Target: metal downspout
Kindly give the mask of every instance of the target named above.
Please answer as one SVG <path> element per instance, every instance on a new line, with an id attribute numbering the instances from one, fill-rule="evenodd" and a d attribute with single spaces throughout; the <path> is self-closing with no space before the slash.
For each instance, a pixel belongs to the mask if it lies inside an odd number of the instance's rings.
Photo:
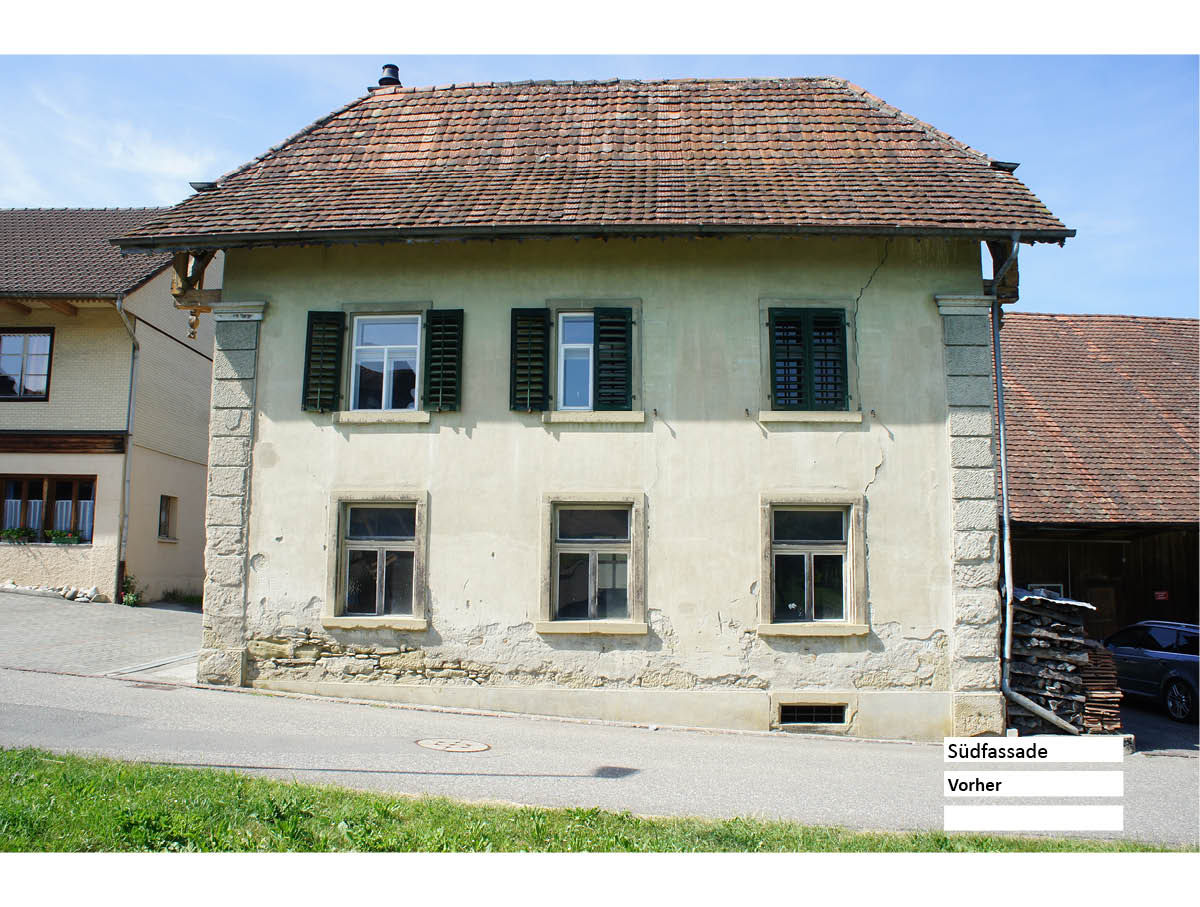
<path id="1" fill-rule="evenodd" d="M 122 572 L 120 565 L 125 563 L 128 539 L 128 529 L 131 492 L 131 478 L 130 461 L 132 453 L 136 379 L 140 345 L 135 335 L 135 331 L 124 310 L 125 295 L 121 294 L 116 299 L 116 310 L 131 340 L 131 363 L 127 415 L 125 454 L 123 466 L 123 493 L 118 562 L 118 574 Z M 120 601 L 123 593 L 118 581 L 114 600 Z"/>
<path id="2" fill-rule="evenodd" d="M 998 438 L 998 449 L 1001 478 L 1002 530 L 1005 602 L 1005 626 L 1001 684 L 1002 693 L 1009 699 L 1048 722 L 1074 735 L 1078 735 L 1080 730 L 1052 712 L 1012 689 L 1009 684 L 1012 649 L 1013 599 L 1011 528 L 1008 486 L 1005 412 L 1000 335 L 1001 308 L 998 293 L 1001 280 L 1017 258 L 1020 233 L 1014 233 L 1012 238 L 1013 246 L 1009 257 L 993 278 L 991 311 L 994 371 L 996 383 Z"/>

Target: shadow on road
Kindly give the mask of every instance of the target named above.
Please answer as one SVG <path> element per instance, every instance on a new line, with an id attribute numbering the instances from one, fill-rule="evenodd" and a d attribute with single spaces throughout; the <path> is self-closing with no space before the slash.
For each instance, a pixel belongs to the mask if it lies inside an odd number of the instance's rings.
<path id="1" fill-rule="evenodd" d="M 1121 715 L 1123 731 L 1135 735 L 1137 752 L 1153 752 L 1200 755 L 1200 726 L 1196 722 L 1184 723 L 1171 720 L 1160 705 L 1152 700 L 1129 696 L 1121 702 Z"/>

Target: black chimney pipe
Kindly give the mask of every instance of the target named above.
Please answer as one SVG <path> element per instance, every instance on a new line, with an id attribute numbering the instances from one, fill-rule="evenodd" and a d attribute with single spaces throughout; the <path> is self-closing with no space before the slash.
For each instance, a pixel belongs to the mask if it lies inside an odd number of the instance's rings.
<path id="1" fill-rule="evenodd" d="M 382 67 L 383 75 L 378 81 L 379 86 L 397 86 L 401 84 L 398 75 L 398 66 L 394 64 L 386 64 Z"/>

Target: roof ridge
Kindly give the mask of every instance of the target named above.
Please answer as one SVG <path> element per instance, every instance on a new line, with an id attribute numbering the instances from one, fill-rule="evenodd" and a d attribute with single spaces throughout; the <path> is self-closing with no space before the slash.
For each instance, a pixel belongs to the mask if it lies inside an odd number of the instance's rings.
<path id="1" fill-rule="evenodd" d="M 836 77 L 830 77 L 835 81 L 839 82 L 849 91 L 860 96 L 869 105 L 921 129 L 932 138 L 946 141 L 959 149 L 976 156 L 990 165 L 992 158 L 985 153 L 976 149 L 914 116 L 908 114 L 858 85 L 847 80 Z"/>
<path id="2" fill-rule="evenodd" d="M 172 206 L 126 206 L 104 207 L 74 207 L 70 206 L 54 207 L 32 207 L 10 208 L 0 208 L 0 213 L 33 212 L 73 212 L 77 213 L 107 211 L 146 211 L 169 210 Z"/>
<path id="3" fill-rule="evenodd" d="M 617 77 L 604 79 L 568 80 L 542 79 L 449 83 L 420 86 L 369 86 L 369 96 L 476 88 L 542 86 L 567 87 L 582 86 L 627 85 L 707 84 L 718 85 L 722 84 L 735 85 L 750 83 L 775 82 L 793 83 L 843 81 L 831 76 L 751 76 L 732 78 L 717 78 L 691 77 L 656 79 L 628 79 Z"/>

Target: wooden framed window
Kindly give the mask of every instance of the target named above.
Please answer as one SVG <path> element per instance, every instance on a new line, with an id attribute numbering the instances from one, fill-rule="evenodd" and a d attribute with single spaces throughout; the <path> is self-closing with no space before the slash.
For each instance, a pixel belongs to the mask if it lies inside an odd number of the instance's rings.
<path id="1" fill-rule="evenodd" d="M 626 505 L 594 506 L 572 504 L 556 506 L 554 513 L 554 546 L 553 553 L 554 620 L 628 620 L 630 616 L 629 578 L 631 550 L 631 507 Z"/>
<path id="2" fill-rule="evenodd" d="M 846 615 L 848 570 L 846 563 L 849 514 L 845 509 L 827 509 L 780 507 L 772 509 L 771 539 L 772 593 L 771 623 L 802 621 L 845 621 Z"/>
<path id="3" fill-rule="evenodd" d="M 341 568 L 341 613 L 346 615 L 399 616 L 416 617 L 414 606 L 414 584 L 417 554 L 416 535 L 416 506 L 411 504 L 347 503 L 342 505 Z"/>
<path id="4" fill-rule="evenodd" d="M 866 567 L 865 559 L 864 502 L 860 497 L 787 493 L 763 494 L 760 503 L 763 547 L 758 634 L 766 636 L 849 636 L 869 634 L 865 589 Z"/>
<path id="5" fill-rule="evenodd" d="M 64 533 L 76 536 L 81 543 L 92 541 L 94 525 L 95 476 L 27 476 L 0 476 L 0 486 L 3 490 L 3 530 L 28 530 L 24 540 L 36 542 L 48 541 L 53 537 L 50 533 Z"/>
<path id="6" fill-rule="evenodd" d="M 54 328 L 0 328 L 0 400 L 44 401 L 48 400 Z"/>
<path id="7" fill-rule="evenodd" d="M 176 514 L 178 502 L 176 497 L 161 494 L 160 499 L 158 523 L 158 539 L 176 541 Z"/>
<path id="8" fill-rule="evenodd" d="M 557 361 L 558 381 L 557 394 L 558 410 L 593 410 L 595 320 L 591 313 L 560 313 L 558 321 L 558 348 Z"/>

